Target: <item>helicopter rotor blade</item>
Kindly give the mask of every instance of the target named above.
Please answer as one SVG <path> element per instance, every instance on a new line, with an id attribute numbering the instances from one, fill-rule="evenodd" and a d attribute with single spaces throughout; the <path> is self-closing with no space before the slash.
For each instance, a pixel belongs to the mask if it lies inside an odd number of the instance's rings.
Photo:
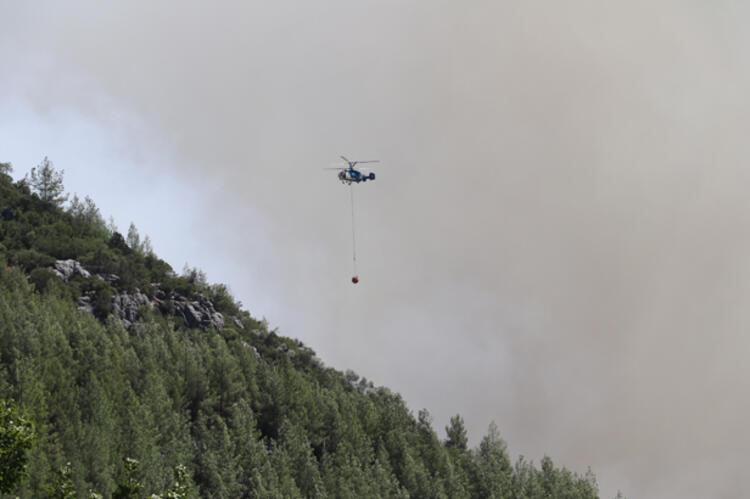
<path id="1" fill-rule="evenodd" d="M 378 163 L 381 161 L 379 160 L 365 160 L 361 161 L 356 161 L 356 163 Z"/>

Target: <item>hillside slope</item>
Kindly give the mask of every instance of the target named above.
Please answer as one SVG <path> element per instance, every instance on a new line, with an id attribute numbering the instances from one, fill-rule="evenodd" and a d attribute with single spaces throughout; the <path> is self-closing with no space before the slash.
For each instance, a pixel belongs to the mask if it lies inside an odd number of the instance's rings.
<path id="1" fill-rule="evenodd" d="M 0 398 L 13 401 L 35 425 L 37 437 L 29 453 L 28 476 L 13 493 L 21 497 L 44 497 L 58 492 L 66 479 L 81 498 L 93 490 L 110 498 L 128 480 L 138 481 L 137 497 L 169 489 L 179 465 L 186 468 L 186 496 L 284 498 L 291 497 L 476 498 L 594 498 L 598 491 L 592 474 L 581 476 L 555 466 L 548 457 L 538 467 L 522 458 L 513 465 L 494 424 L 477 449 L 469 449 L 461 417 L 452 418 L 445 441 L 438 437 L 425 410 L 415 418 L 398 395 L 354 375 L 325 367 L 311 350 L 297 341 L 282 337 L 244 311 L 222 285 L 208 285 L 199 270 L 187 269 L 180 275 L 156 256 L 132 226 L 126 238 L 106 225 L 91 200 L 63 203 L 61 179 L 52 195 L 33 180 L 13 182 L 7 165 L 0 164 Z"/>

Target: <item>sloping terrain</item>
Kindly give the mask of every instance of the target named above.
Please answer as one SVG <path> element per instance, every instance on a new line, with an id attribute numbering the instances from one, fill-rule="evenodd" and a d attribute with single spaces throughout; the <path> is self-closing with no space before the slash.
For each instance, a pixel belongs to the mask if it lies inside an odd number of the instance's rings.
<path id="1" fill-rule="evenodd" d="M 180 275 L 152 252 L 133 226 L 126 237 L 104 222 L 92 201 L 64 200 L 61 179 L 48 163 L 46 191 L 42 168 L 26 181 L 13 182 L 7 164 L 0 168 L 0 398 L 12 401 L 35 426 L 36 437 L 28 456 L 28 476 L 17 484 L 13 494 L 23 497 L 63 496 L 61 489 L 81 498 L 94 491 L 106 497 L 140 497 L 172 487 L 176 476 L 184 481 L 181 494 L 170 496 L 241 497 L 398 497 L 597 498 L 597 487 L 592 475 L 579 476 L 543 458 L 539 467 L 521 458 L 514 466 L 494 424 L 477 449 L 469 449 L 461 417 L 452 418 L 445 441 L 434 432 L 427 410 L 414 417 L 399 395 L 355 375 L 325 367 L 310 349 L 295 340 L 282 337 L 242 309 L 223 285 L 209 285 L 199 270 L 186 268 Z"/>

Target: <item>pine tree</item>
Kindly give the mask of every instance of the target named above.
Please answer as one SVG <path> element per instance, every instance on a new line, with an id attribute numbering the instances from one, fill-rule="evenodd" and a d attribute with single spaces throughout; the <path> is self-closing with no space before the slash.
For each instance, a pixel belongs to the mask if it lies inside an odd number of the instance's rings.
<path id="1" fill-rule="evenodd" d="M 129 458 L 124 459 L 124 475 L 115 492 L 112 496 L 113 499 L 135 499 L 140 497 L 143 486 L 138 477 L 139 462 L 135 459 Z"/>
<path id="2" fill-rule="evenodd" d="M 497 499 L 511 497 L 511 487 L 513 476 L 513 469 L 507 451 L 505 442 L 500 437 L 496 424 L 492 422 L 489 427 L 487 435 L 482 440 L 476 453 L 477 471 L 477 477 L 474 481 L 478 496 Z"/>
<path id="3" fill-rule="evenodd" d="M 34 436 L 34 430 L 30 421 L 19 415 L 15 407 L 6 402 L 0 402 L 0 492 L 6 493 L 12 490 L 24 475 L 27 462 L 27 450 L 31 448 Z"/>
<path id="4" fill-rule="evenodd" d="M 9 491 L 15 497 L 158 497 L 175 499 L 187 496 L 284 498 L 297 497 L 525 498 L 594 499 L 598 490 L 592 474 L 577 475 L 544 459 L 538 467 L 522 458 L 514 469 L 494 423 L 477 450 L 468 450 L 466 429 L 460 415 L 452 418 L 444 441 L 433 431 L 430 413 L 421 410 L 416 419 L 400 396 L 355 375 L 324 367 L 309 348 L 295 340 L 284 338 L 240 308 L 224 285 L 209 286 L 203 273 L 188 266 L 180 277 L 167 263 L 148 253 L 147 239 L 138 237 L 134 227 L 128 241 L 112 227 L 108 230 L 93 202 L 74 198 L 66 210 L 45 202 L 26 185 L 0 173 L 0 260 L 6 255 L 0 266 L 0 399 L 14 399 L 33 423 L 37 438 L 24 454 L 28 479 L 21 478 Z M 230 320 L 222 329 L 190 328 L 176 317 L 169 295 L 182 295 L 209 301 Z M 150 283 L 159 283 L 159 303 L 152 311 L 144 306 L 137 323 L 129 327 L 110 314 L 114 295 L 137 288 L 147 290 Z M 50 279 L 43 294 L 30 283 L 57 259 L 75 258 L 98 278 Z M 96 316 L 78 309 L 79 297 L 86 297 Z M 125 455 L 138 460 L 122 463 Z"/>
<path id="5" fill-rule="evenodd" d="M 106 223 L 103 219 L 99 210 L 91 198 L 86 196 L 82 202 L 77 195 L 74 195 L 66 212 L 73 216 L 77 232 L 82 235 L 93 235 L 103 237 L 107 234 L 107 228 Z"/>
<path id="6" fill-rule="evenodd" d="M 168 491 L 159 496 L 151 496 L 152 498 L 165 499 L 188 499 L 196 496 L 196 495 L 190 474 L 186 466 L 179 464 L 174 469 L 174 482 Z"/>
<path id="7" fill-rule="evenodd" d="M 305 497 L 312 498 L 326 496 L 316 461 L 304 429 L 287 421 L 282 426 L 280 438 L 281 448 L 289 460 L 295 483 Z"/>
<path id="8" fill-rule="evenodd" d="M 32 191 L 36 193 L 42 201 L 49 203 L 55 206 L 61 206 L 68 196 L 64 194 L 63 176 L 64 178 L 64 170 L 57 171 L 54 167 L 53 163 L 45 156 L 42 162 L 36 167 L 32 168 L 29 176 L 25 179 L 31 187 Z"/>
<path id="9" fill-rule="evenodd" d="M 466 451 L 468 444 L 467 432 L 462 418 L 460 415 L 456 415 L 450 418 L 450 424 L 446 427 L 447 439 L 445 443 L 446 447 Z"/>
<path id="10" fill-rule="evenodd" d="M 47 497 L 50 499 L 75 499 L 77 496 L 74 482 L 72 476 L 71 464 L 68 462 L 61 467 L 57 472 L 53 484 L 47 487 Z"/>
<path id="11" fill-rule="evenodd" d="M 127 245 L 134 251 L 141 253 L 141 242 L 140 235 L 135 225 L 131 221 L 128 231 L 126 239 Z"/>

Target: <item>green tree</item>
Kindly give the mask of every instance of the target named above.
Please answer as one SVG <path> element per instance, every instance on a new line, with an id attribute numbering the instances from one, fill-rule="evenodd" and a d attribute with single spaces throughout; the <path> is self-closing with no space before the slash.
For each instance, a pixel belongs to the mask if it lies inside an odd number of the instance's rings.
<path id="1" fill-rule="evenodd" d="M 450 424 L 446 427 L 447 439 L 445 445 L 449 448 L 454 448 L 460 450 L 467 450 L 468 442 L 467 432 L 462 417 L 459 415 L 455 415 L 450 420 Z"/>
<path id="2" fill-rule="evenodd" d="M 153 254 L 153 251 L 150 238 L 147 234 L 142 240 L 139 233 L 134 223 L 131 222 L 127 234 L 126 241 L 129 248 L 140 255 L 144 256 Z"/>
<path id="3" fill-rule="evenodd" d="M 68 462 L 57 471 L 55 480 L 52 485 L 47 488 L 47 496 L 51 499 L 75 499 L 77 495 L 74 482 L 72 477 L 71 464 Z"/>
<path id="4" fill-rule="evenodd" d="M 182 276 L 189 283 L 200 288 L 204 288 L 207 287 L 207 278 L 205 273 L 201 270 L 197 268 L 193 267 L 192 268 L 186 263 L 183 268 Z"/>
<path id="5" fill-rule="evenodd" d="M 466 427 L 459 415 L 450 420 L 445 441 L 436 435 L 427 410 L 415 416 L 399 396 L 352 373 L 345 374 L 323 365 L 313 351 L 297 340 L 283 337 L 245 311 L 224 285 L 209 285 L 203 273 L 187 266 L 182 276 L 147 250 L 147 243 L 133 232 L 128 241 L 113 228 L 108 230 L 92 201 L 74 198 L 66 209 L 44 202 L 25 184 L 0 173 L 0 248 L 10 267 L 0 263 L 0 399 L 15 400 L 34 423 L 34 445 L 24 453 L 8 453 L 16 465 L 25 458 L 27 479 L 0 472 L 10 494 L 25 499 L 37 497 L 145 497 L 155 492 L 174 499 L 187 496 L 284 498 L 291 497 L 455 498 L 576 499 L 597 497 L 597 485 L 590 472 L 580 476 L 543 459 L 538 465 L 521 459 L 514 469 L 494 424 L 477 449 L 468 450 Z M 240 320 L 220 329 L 191 328 L 177 316 L 175 301 L 183 296 Z M 129 326 L 111 317 L 115 297 L 139 287 L 157 307 L 141 306 L 136 322 Z M 56 260 L 72 258 L 80 262 L 95 276 L 74 275 L 65 282 L 49 273 Z M 92 306 L 94 314 L 78 309 L 78 303 Z"/>
<path id="6" fill-rule="evenodd" d="M 86 196 L 82 202 L 77 195 L 74 195 L 67 210 L 68 214 L 72 215 L 78 233 L 82 235 L 93 235 L 103 237 L 107 234 L 107 227 L 98 208 L 90 197 Z"/>
<path id="7" fill-rule="evenodd" d="M 35 268 L 30 274 L 29 278 L 30 280 L 38 291 L 46 291 L 50 281 L 57 279 L 56 275 L 51 269 L 43 268 Z"/>
<path id="8" fill-rule="evenodd" d="M 0 162 L 0 174 L 10 176 L 13 170 L 12 164 L 10 163 L 6 163 Z"/>
<path id="9" fill-rule="evenodd" d="M 136 459 L 130 458 L 126 458 L 124 461 L 124 475 L 115 492 L 112 496 L 115 499 L 135 499 L 139 497 L 144 485 L 138 480 L 138 473 L 139 463 Z"/>
<path id="10" fill-rule="evenodd" d="M 501 438 L 496 424 L 492 422 L 489 426 L 487 434 L 482 440 L 476 453 L 477 471 L 477 476 L 474 481 L 477 488 L 477 496 L 497 499 L 511 497 L 511 489 L 513 474 L 513 470 L 505 443 Z"/>
<path id="11" fill-rule="evenodd" d="M 131 250 L 140 253 L 142 252 L 141 242 L 140 235 L 135 225 L 131 221 L 127 234 L 126 241 Z"/>
<path id="12" fill-rule="evenodd" d="M 188 499 L 196 497 L 192 480 L 189 471 L 186 466 L 179 464 L 174 469 L 174 481 L 169 490 L 159 495 L 152 495 L 150 499 Z"/>
<path id="13" fill-rule="evenodd" d="M 314 456 L 305 431 L 300 427 L 286 421 L 282 427 L 280 436 L 281 448 L 288 458 L 295 482 L 304 496 L 310 498 L 325 497 L 324 487 L 319 473 L 318 464 Z"/>
<path id="14" fill-rule="evenodd" d="M 38 166 L 33 168 L 28 176 L 27 181 L 33 191 L 39 196 L 41 200 L 56 206 L 60 206 L 68 198 L 64 193 L 64 186 L 63 184 L 64 170 L 57 171 L 52 163 L 46 156 Z"/>
<path id="15" fill-rule="evenodd" d="M 19 414 L 16 408 L 8 402 L 2 401 L 0 405 L 0 492 L 7 493 L 13 490 L 18 483 L 24 476 L 28 458 L 26 453 L 32 446 L 34 435 L 34 428 L 31 422 Z"/>

